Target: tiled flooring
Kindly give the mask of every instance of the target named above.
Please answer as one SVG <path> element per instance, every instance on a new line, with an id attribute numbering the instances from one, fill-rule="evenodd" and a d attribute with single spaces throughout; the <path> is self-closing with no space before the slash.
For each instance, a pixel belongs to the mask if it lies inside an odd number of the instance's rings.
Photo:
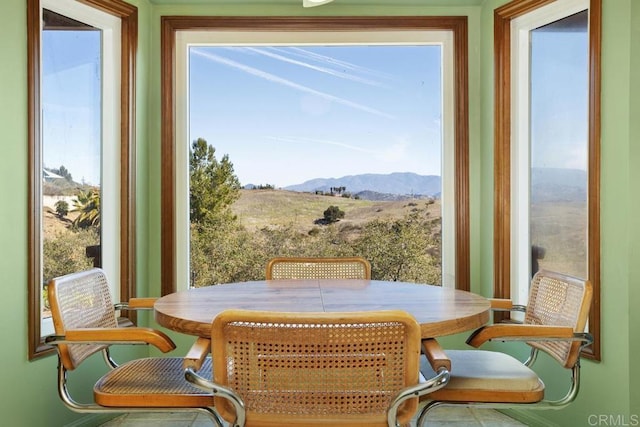
<path id="1" fill-rule="evenodd" d="M 426 427 L 482 427 L 486 426 L 497 427 L 516 427 L 525 425 L 499 412 L 488 409 L 474 409 L 462 408 L 440 407 L 432 410 L 427 418 Z M 165 427 L 209 427 L 215 424 L 207 416 L 188 412 L 179 413 L 137 413 L 125 414 L 102 425 L 102 427 L 140 427 L 144 426 Z"/>

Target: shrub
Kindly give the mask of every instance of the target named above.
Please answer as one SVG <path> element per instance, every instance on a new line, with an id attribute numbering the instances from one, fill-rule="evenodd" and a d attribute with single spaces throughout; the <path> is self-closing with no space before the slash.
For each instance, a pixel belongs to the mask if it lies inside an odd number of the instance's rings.
<path id="1" fill-rule="evenodd" d="M 64 218 L 69 212 L 69 206 L 67 202 L 63 200 L 60 200 L 56 202 L 55 206 L 56 214 L 57 214 L 59 218 Z"/>
<path id="2" fill-rule="evenodd" d="M 63 232 L 51 237 L 46 237 L 43 242 L 43 277 L 44 283 L 47 283 L 50 279 L 73 272 L 85 270 L 93 266 L 93 259 L 86 257 L 86 247 L 99 244 L 99 237 L 98 232 L 93 229 L 88 229 L 75 232 Z"/>
<path id="3" fill-rule="evenodd" d="M 332 205 L 327 208 L 323 213 L 323 217 L 326 223 L 333 223 L 338 221 L 343 218 L 344 218 L 345 214 L 345 212 L 343 211 L 337 206 Z"/>

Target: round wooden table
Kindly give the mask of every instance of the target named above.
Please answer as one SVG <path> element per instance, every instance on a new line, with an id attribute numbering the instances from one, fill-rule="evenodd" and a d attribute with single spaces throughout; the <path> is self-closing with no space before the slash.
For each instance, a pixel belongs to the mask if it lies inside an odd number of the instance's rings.
<path id="1" fill-rule="evenodd" d="M 192 289 L 171 294 L 158 299 L 154 304 L 156 322 L 173 331 L 209 338 L 212 321 L 218 313 L 229 308 L 282 312 L 338 312 L 398 309 L 411 313 L 420 322 L 423 339 L 453 334 L 478 328 L 488 322 L 490 305 L 487 299 L 468 292 L 428 285 L 400 282 L 365 280 L 344 280 L 315 279 L 311 280 L 278 280 L 232 283 Z"/>

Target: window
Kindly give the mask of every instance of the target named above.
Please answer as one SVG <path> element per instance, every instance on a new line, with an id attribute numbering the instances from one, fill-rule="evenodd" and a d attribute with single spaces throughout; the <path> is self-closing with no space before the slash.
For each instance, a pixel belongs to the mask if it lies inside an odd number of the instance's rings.
<path id="1" fill-rule="evenodd" d="M 190 236 L 179 236 L 178 254 L 189 254 L 189 262 L 177 263 L 189 267 L 188 273 L 178 272 L 178 277 L 190 277 L 190 286 L 206 286 L 217 283 L 264 279 L 264 267 L 270 258 L 283 255 L 314 256 L 362 255 L 372 263 L 374 279 L 412 281 L 454 287 L 453 185 L 440 185 L 454 182 L 453 147 L 453 90 L 443 91 L 443 86 L 452 87 L 453 49 L 451 32 L 437 31 L 368 34 L 355 32 L 337 38 L 325 32 L 297 33 L 293 43 L 290 33 L 264 32 L 180 32 L 176 52 L 178 75 L 185 75 L 187 97 L 179 96 L 178 110 L 186 109 L 189 123 L 176 122 L 178 158 L 177 165 L 178 188 L 177 211 L 191 211 Z M 188 180 L 187 165 L 192 140 L 212 145 L 218 159 L 227 155 L 241 186 L 263 186 L 262 190 L 243 188 L 232 209 L 243 214 L 222 226 L 219 218 L 202 218 L 202 208 L 221 209 L 222 193 L 219 202 L 208 204 Z M 346 216 L 339 221 L 322 223 L 322 211 L 330 206 L 342 207 Z M 406 200 L 381 201 L 379 195 L 395 193 Z M 337 182 L 332 185 L 311 185 L 315 181 L 334 177 Z M 377 184 L 376 180 L 397 179 L 395 188 Z M 385 225 L 394 211 L 395 226 Z M 197 208 L 187 206 L 190 201 L 198 202 Z M 403 185 L 410 176 L 412 187 Z M 261 208 L 268 203 L 272 209 Z"/>
<path id="2" fill-rule="evenodd" d="M 29 63 L 31 80 L 29 86 L 30 200 L 31 222 L 30 226 L 29 325 L 29 358 L 48 352 L 41 338 L 54 332 L 47 308 L 46 283 L 53 277 L 97 266 L 105 270 L 113 283 L 122 285 L 112 290 L 115 298 L 128 298 L 134 289 L 132 263 L 135 240 L 129 238 L 133 224 L 133 206 L 129 203 L 133 160 L 131 156 L 133 143 L 129 130 L 133 124 L 131 67 L 135 33 L 135 9 L 124 2 L 107 0 L 95 2 L 99 9 L 71 0 L 29 1 Z"/>
<path id="3" fill-rule="evenodd" d="M 451 239 L 444 245 L 444 283 L 456 284 L 460 288 L 468 287 L 468 232 L 466 228 L 467 208 L 467 148 L 466 67 L 466 18 L 349 18 L 311 19 L 290 18 L 215 18 L 163 17 L 163 96 L 165 96 L 163 116 L 163 263 L 163 293 L 168 293 L 179 287 L 185 287 L 189 276 L 188 223 L 188 175 L 186 171 L 188 148 L 192 140 L 201 135 L 188 135 L 189 114 L 188 109 L 188 54 L 190 47 L 197 46 L 198 51 L 202 51 L 202 45 L 234 46 L 239 44 L 246 45 L 310 46 L 322 44 L 328 46 L 399 45 L 432 43 L 436 34 L 443 47 L 444 69 L 450 72 L 443 80 L 446 88 L 444 122 L 447 127 L 443 170 L 450 173 L 444 185 L 443 198 L 448 197 L 443 220 L 446 236 Z"/>
<path id="4" fill-rule="evenodd" d="M 599 276 L 598 192 L 599 172 L 598 142 L 599 116 L 598 64 L 599 3 L 586 0 L 569 0 L 529 9 L 524 1 L 511 2 L 496 11 L 497 62 L 499 66 L 496 73 L 496 177 L 496 246 L 495 250 L 496 296 L 512 298 L 517 304 L 526 304 L 530 279 L 537 270 L 542 268 L 589 279 L 594 286 L 595 302 L 592 308 L 589 329 L 597 339 L 599 332 L 598 304 Z M 598 340 L 591 353 L 598 357 Z M 511 84 L 504 83 L 509 75 Z"/>

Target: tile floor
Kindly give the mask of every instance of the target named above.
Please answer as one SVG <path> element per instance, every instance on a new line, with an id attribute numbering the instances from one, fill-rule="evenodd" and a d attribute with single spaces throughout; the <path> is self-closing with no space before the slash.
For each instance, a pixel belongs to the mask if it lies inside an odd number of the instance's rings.
<path id="1" fill-rule="evenodd" d="M 497 411 L 486 409 L 477 409 L 441 407 L 432 410 L 427 418 L 426 427 L 482 427 L 486 426 L 497 427 L 516 427 L 525 425 Z M 101 427 L 141 427 L 145 426 L 164 427 L 209 427 L 215 425 L 207 416 L 189 412 L 182 412 L 178 413 L 131 413 L 120 416 L 102 425 Z"/>

